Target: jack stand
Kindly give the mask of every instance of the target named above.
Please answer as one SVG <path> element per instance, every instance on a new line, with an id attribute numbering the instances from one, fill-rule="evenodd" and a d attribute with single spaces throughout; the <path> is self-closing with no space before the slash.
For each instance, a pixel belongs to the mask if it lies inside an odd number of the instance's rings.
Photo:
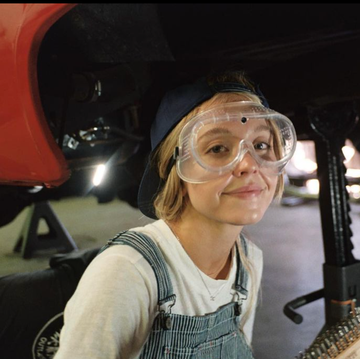
<path id="1" fill-rule="evenodd" d="M 48 201 L 33 203 L 28 214 L 13 252 L 21 252 L 23 259 L 29 259 L 35 251 L 55 248 L 60 252 L 70 252 L 78 249 L 74 241 L 66 229 L 59 220 Z M 49 233 L 45 234 L 38 234 L 39 223 L 41 219 L 44 219 L 49 229 Z"/>

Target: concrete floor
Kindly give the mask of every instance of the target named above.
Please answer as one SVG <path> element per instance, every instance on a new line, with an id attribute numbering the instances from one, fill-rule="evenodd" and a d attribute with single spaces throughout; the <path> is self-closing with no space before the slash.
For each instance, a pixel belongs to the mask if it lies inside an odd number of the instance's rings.
<path id="1" fill-rule="evenodd" d="M 288 302 L 300 296 L 322 288 L 322 265 L 324 260 L 319 208 L 317 202 L 312 202 L 294 207 L 284 207 L 278 204 L 273 204 L 259 224 L 247 227 L 247 235 L 264 251 L 264 271 L 262 285 L 262 301 L 257 312 L 253 340 L 253 346 L 256 359 L 271 359 L 293 358 L 311 343 L 324 324 L 323 301 L 318 301 L 297 310 L 305 318 L 301 325 L 294 324 L 283 313 L 283 306 Z M 53 209 L 80 249 L 99 247 L 121 230 L 148 223 L 150 221 L 137 210 L 122 202 L 116 201 L 106 204 L 97 204 L 95 197 L 85 197 L 51 202 Z M 28 211 L 26 208 L 12 223 L 0 229 L 0 275 L 29 271 L 47 268 L 51 252 L 37 254 L 33 259 L 25 260 L 13 250 Z M 360 233 L 360 205 L 352 204 L 352 228 L 354 235 L 352 240 L 355 246 L 354 254 L 356 258 L 360 258 L 359 237 L 355 234 Z"/>

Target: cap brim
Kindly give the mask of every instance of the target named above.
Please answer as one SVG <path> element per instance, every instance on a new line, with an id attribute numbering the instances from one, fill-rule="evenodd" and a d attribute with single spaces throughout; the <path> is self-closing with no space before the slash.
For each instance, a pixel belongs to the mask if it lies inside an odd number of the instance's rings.
<path id="1" fill-rule="evenodd" d="M 154 165 L 151 165 L 151 161 L 149 159 L 143 176 L 141 181 L 138 193 L 138 206 L 142 213 L 146 216 L 153 219 L 158 219 L 155 213 L 154 205 L 153 204 L 156 197 L 158 193 L 161 189 L 161 180 L 158 175 L 157 171 Z"/>

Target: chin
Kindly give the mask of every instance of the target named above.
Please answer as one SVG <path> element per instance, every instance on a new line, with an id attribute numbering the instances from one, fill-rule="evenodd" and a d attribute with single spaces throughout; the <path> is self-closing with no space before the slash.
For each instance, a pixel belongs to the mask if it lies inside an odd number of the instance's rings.
<path id="1" fill-rule="evenodd" d="M 240 215 L 233 219 L 230 223 L 240 226 L 256 224 L 257 223 L 263 218 L 264 213 L 262 211 L 261 213 L 257 212 L 258 213 L 248 213 Z"/>

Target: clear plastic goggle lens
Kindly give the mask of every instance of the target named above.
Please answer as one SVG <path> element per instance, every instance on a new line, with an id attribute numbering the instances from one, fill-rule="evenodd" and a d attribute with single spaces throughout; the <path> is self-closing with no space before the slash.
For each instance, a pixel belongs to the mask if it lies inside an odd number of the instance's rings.
<path id="1" fill-rule="evenodd" d="M 199 183 L 208 181 L 232 170 L 242 160 L 244 155 L 249 152 L 259 166 L 260 170 L 272 175 L 279 175 L 294 153 L 296 142 L 296 136 L 294 128 L 290 120 L 283 115 L 252 102 L 238 102 L 225 104 L 209 110 L 198 115 L 183 128 L 179 138 L 179 148 L 177 160 L 177 170 L 180 177 L 187 182 Z"/>

